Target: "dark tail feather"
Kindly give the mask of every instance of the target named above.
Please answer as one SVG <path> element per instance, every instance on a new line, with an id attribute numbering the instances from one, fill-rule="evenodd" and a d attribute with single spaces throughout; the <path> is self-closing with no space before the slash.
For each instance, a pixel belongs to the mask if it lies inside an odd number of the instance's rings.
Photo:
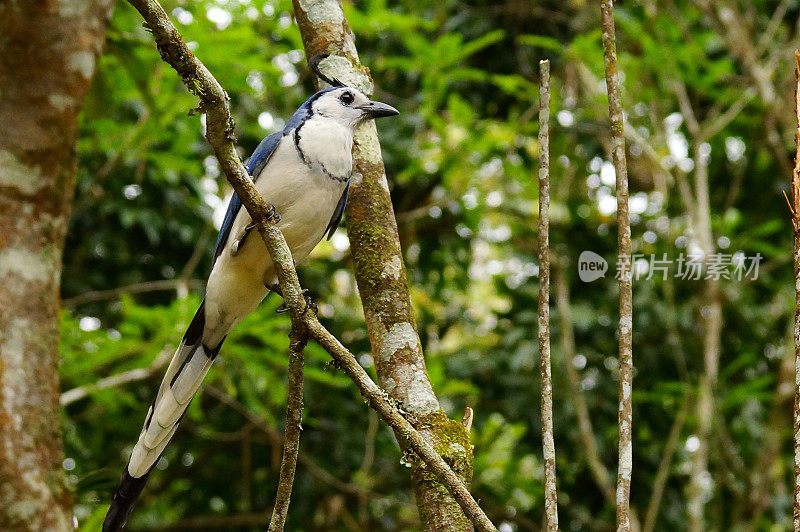
<path id="1" fill-rule="evenodd" d="M 149 472 L 141 477 L 135 478 L 130 475 L 126 466 L 121 478 L 120 483 L 114 496 L 109 510 L 104 521 L 102 531 L 105 532 L 117 532 L 122 530 L 127 522 L 135 504 L 145 485 L 149 476 Z"/>

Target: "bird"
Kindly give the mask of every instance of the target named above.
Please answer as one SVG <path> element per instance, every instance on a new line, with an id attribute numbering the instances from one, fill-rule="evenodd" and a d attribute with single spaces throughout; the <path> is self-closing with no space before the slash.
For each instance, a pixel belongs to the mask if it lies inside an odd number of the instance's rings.
<path id="1" fill-rule="evenodd" d="M 316 75 L 330 86 L 315 93 L 302 104 L 286 123 L 284 129 L 264 138 L 244 165 L 257 189 L 269 206 L 272 217 L 281 231 L 296 263 L 301 264 L 324 237 L 330 239 L 341 222 L 347 202 L 353 167 L 352 150 L 354 133 L 361 124 L 376 118 L 398 115 L 399 111 L 387 104 L 371 100 L 360 91 L 322 73 L 318 65 L 328 54 L 321 54 L 308 61 Z M 124 528 L 154 466 L 175 433 L 181 420 L 230 331 L 258 306 L 271 291 L 281 294 L 275 268 L 261 238 L 251 236 L 254 224 L 235 192 L 231 197 L 216 243 L 205 295 L 179 344 L 148 412 L 142 429 L 120 481 L 103 524 L 103 532 L 115 532 Z M 307 310 L 311 302 L 307 297 Z"/>

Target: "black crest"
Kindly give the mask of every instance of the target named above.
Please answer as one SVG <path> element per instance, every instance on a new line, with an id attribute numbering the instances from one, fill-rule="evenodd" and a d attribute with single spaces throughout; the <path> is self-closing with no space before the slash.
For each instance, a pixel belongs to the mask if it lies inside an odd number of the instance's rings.
<path id="1" fill-rule="evenodd" d="M 309 61 L 309 65 L 312 71 L 323 81 L 334 87 L 343 87 L 346 85 L 340 81 L 336 78 L 330 78 L 321 72 L 319 67 L 319 63 L 326 58 L 331 54 L 325 53 L 314 55 Z"/>

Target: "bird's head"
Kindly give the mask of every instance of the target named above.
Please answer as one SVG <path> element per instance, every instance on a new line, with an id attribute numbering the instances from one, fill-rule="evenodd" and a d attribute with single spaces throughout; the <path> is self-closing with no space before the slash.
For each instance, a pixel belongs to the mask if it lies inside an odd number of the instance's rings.
<path id="1" fill-rule="evenodd" d="M 319 68 L 320 62 L 330 54 L 319 54 L 310 59 L 309 64 L 312 70 L 321 80 L 329 84 L 332 88 L 320 91 L 311 106 L 312 114 L 336 120 L 353 129 L 365 121 L 376 118 L 396 115 L 400 112 L 388 104 L 371 100 L 357 89 L 345 85 L 337 79 L 326 76 Z"/>
<path id="2" fill-rule="evenodd" d="M 387 104 L 371 100 L 357 89 L 344 86 L 322 91 L 311 104 L 312 116 L 319 116 L 335 120 L 346 126 L 354 128 L 364 121 L 381 117 L 399 115 L 399 111 Z"/>

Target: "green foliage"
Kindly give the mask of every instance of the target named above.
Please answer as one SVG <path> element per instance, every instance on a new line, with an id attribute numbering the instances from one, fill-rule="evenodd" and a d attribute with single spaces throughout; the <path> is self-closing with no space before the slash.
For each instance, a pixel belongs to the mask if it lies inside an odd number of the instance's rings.
<path id="1" fill-rule="evenodd" d="M 552 168 L 551 246 L 568 282 L 582 390 L 590 410 L 601 460 L 615 477 L 617 404 L 616 285 L 612 273 L 589 285 L 577 279 L 577 256 L 586 249 L 612 260 L 616 249 L 612 196 L 603 59 L 596 4 L 579 0 L 494 3 L 368 0 L 344 6 L 363 60 L 377 82 L 377 97 L 402 110 L 400 117 L 378 125 L 429 374 L 448 414 L 457 419 L 466 405 L 474 408 L 474 492 L 495 522 L 520 530 L 536 529 L 543 513 L 536 310 L 538 290 L 536 257 L 538 60 L 552 60 L 551 162 Z M 617 2 L 618 45 L 626 120 L 653 153 L 629 143 L 634 254 L 677 257 L 691 246 L 693 233 L 675 177 L 692 181 L 697 149 L 679 104 L 675 83 L 682 83 L 700 123 L 741 102 L 742 110 L 705 142 L 709 143 L 710 222 L 721 252 L 761 253 L 765 259 L 757 281 L 721 281 L 724 316 L 715 432 L 710 453 L 709 521 L 726 530 L 741 522 L 755 530 L 790 528 L 789 452 L 769 463 L 766 509 L 760 516 L 750 514 L 750 494 L 770 444 L 787 451 L 791 435 L 783 397 L 793 297 L 789 255 L 791 234 L 781 194 L 787 179 L 766 128 L 774 117 L 724 33 L 694 2 Z M 197 103 L 158 55 L 134 10 L 119 2 L 80 125 L 79 177 L 65 260 L 63 297 L 161 279 L 204 279 L 227 188 L 202 134 L 201 118 L 187 113 Z M 208 392 L 193 401 L 181 430 L 154 474 L 131 522 L 132 529 L 157 528 L 191 517 L 268 512 L 274 496 L 281 450 L 232 404 L 239 404 L 281 433 L 284 420 L 288 319 L 274 313 L 278 298 L 273 296 L 229 336 L 207 383 L 239 402 L 227 404 Z M 290 530 L 414 530 L 419 527 L 406 469 L 390 431 L 381 424 L 371 433 L 366 405 L 320 349 L 309 346 L 302 451 L 309 460 L 300 462 L 289 519 Z M 172 0 L 165 3 L 187 41 L 229 92 L 243 157 L 284 121 L 312 90 L 289 0 Z M 633 504 L 643 519 L 669 431 L 684 401 L 693 402 L 703 368 L 701 316 L 706 304 L 702 282 L 665 278 L 634 281 L 634 447 Z M 149 365 L 161 351 L 174 349 L 201 296 L 178 297 L 179 288 L 84 304 L 64 314 L 62 330 L 62 390 L 88 386 L 106 377 Z M 64 410 L 64 443 L 77 499 L 76 514 L 83 530 L 96 530 L 164 369 L 145 379 L 94 392 Z M 615 515 L 590 475 L 565 371 L 558 312 L 553 304 L 554 419 L 562 529 L 607 530 Z M 372 372 L 365 326 L 352 275 L 346 230 L 340 229 L 332 241 L 321 244 L 300 275 L 320 304 L 323 321 Z M 687 527 L 685 500 L 697 418 L 691 407 L 672 460 L 656 530 L 679 530 Z M 789 99 L 789 40 L 796 37 L 797 2 L 792 2 L 763 53 L 776 69 L 770 79 L 782 99 Z M 765 32 L 778 2 L 738 3 L 755 38 Z M 184 271 L 194 251 L 203 256 L 194 271 Z M 790 160 L 791 134 L 777 146 Z"/>

